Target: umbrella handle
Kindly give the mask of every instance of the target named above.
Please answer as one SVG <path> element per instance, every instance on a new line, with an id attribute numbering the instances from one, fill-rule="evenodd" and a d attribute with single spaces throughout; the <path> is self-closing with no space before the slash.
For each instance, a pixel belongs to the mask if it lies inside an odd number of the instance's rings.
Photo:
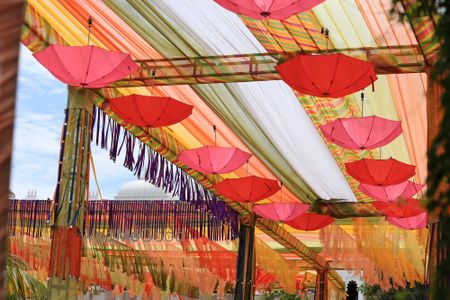
<path id="1" fill-rule="evenodd" d="M 93 20 L 91 16 L 89 16 L 88 21 L 88 33 L 87 42 L 87 46 L 89 46 L 91 31 L 92 26 L 93 22 Z"/>

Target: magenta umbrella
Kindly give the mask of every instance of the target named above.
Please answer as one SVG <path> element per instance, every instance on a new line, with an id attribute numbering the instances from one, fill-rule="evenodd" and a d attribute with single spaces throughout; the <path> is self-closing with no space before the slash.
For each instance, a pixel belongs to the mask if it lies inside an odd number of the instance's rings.
<path id="1" fill-rule="evenodd" d="M 273 203 L 253 206 L 253 212 L 260 216 L 270 220 L 276 221 L 280 221 L 284 222 L 292 220 L 298 217 L 303 214 L 309 209 L 310 205 L 296 202 L 289 203 Z"/>
<path id="2" fill-rule="evenodd" d="M 66 46 L 53 44 L 43 50 L 33 54 L 36 59 L 53 74 L 56 78 L 65 83 L 72 86 L 90 88 L 102 88 L 130 74 L 139 67 L 135 64 L 130 55 L 125 53 L 110 51 L 94 46 Z"/>
<path id="3" fill-rule="evenodd" d="M 428 223 L 428 214 L 424 212 L 416 216 L 406 218 L 402 218 L 388 217 L 387 220 L 390 223 L 400 228 L 412 230 L 417 229 L 421 229 L 426 227 Z"/>
<path id="4" fill-rule="evenodd" d="M 347 149 L 357 150 L 372 149 L 386 145 L 402 133 L 402 130 L 400 121 L 394 121 L 375 116 L 340 118 L 320 127 L 323 134 L 328 140 L 338 145 Z"/>
<path id="5" fill-rule="evenodd" d="M 205 174 L 220 174 L 232 172 L 247 162 L 252 155 L 237 148 L 231 147 L 204 146 L 204 147 L 188 150 L 183 150 L 178 157 L 178 160 L 190 168 Z"/>
<path id="6" fill-rule="evenodd" d="M 254 19 L 274 19 L 281 20 L 286 19 L 293 15 L 306 11 L 323 2 L 325 0 L 213 0 L 223 7 L 233 12 L 250 17 Z"/>
<path id="7" fill-rule="evenodd" d="M 413 183 L 410 179 L 399 184 L 386 186 L 381 186 L 373 185 L 362 183 L 359 186 L 359 190 L 365 194 L 379 201 L 387 202 L 390 201 L 394 201 L 400 198 L 408 198 L 413 196 L 419 192 L 425 185 Z"/>

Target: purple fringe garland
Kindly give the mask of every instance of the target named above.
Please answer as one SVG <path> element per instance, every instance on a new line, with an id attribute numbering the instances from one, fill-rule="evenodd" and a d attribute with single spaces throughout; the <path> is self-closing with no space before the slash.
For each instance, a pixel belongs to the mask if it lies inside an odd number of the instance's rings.
<path id="1" fill-rule="evenodd" d="M 214 241 L 235 239 L 238 235 L 238 214 L 231 210 L 224 212 L 221 202 L 205 202 L 201 201 L 189 202 L 160 200 L 152 201 L 106 200 L 90 200 L 87 205 L 84 228 L 84 236 L 90 236 L 103 235 L 114 239 L 136 235 L 145 239 L 155 238 L 169 228 L 178 238 L 193 239 L 204 237 Z M 49 220 L 51 201 L 47 200 L 9 200 L 8 231 L 9 235 L 27 235 L 37 237 L 50 237 L 50 225 Z"/>
<path id="2" fill-rule="evenodd" d="M 115 162 L 122 151 L 126 151 L 123 165 L 134 173 L 138 178 L 142 178 L 156 186 L 164 189 L 165 192 L 169 193 L 183 201 L 193 202 L 204 201 L 217 202 L 217 209 L 232 210 L 215 195 L 210 191 L 204 187 L 188 174 L 142 142 L 132 134 L 105 114 L 101 109 L 94 107 L 93 118 L 93 127 L 91 140 L 93 141 L 103 149 L 109 149 L 110 158 Z M 226 214 L 231 213 L 227 211 Z"/>

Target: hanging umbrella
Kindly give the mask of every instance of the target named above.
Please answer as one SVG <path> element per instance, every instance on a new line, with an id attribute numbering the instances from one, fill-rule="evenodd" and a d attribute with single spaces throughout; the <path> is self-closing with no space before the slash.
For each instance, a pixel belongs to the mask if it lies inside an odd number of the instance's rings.
<path id="1" fill-rule="evenodd" d="M 336 144 L 347 149 L 357 150 L 372 149 L 383 146 L 389 143 L 401 134 L 402 130 L 400 121 L 394 121 L 375 116 L 369 116 L 365 117 L 341 118 L 325 125 L 319 126 L 323 134 L 327 139 Z"/>
<path id="2" fill-rule="evenodd" d="M 309 209 L 310 205 L 296 202 L 290 203 L 273 203 L 261 205 L 257 205 L 253 207 L 253 212 L 260 216 L 270 220 L 276 221 L 280 221 L 284 222 L 292 220 L 298 217 L 303 214 Z"/>
<path id="3" fill-rule="evenodd" d="M 213 0 L 226 9 L 236 13 L 250 17 L 254 19 L 270 19 L 283 20 L 288 18 L 293 15 L 306 11 L 323 2 L 325 0 Z"/>
<path id="4" fill-rule="evenodd" d="M 416 216 L 406 218 L 402 218 L 388 217 L 387 220 L 390 223 L 400 228 L 412 230 L 417 229 L 421 229 L 426 227 L 428 223 L 428 214 L 424 212 Z"/>
<path id="5" fill-rule="evenodd" d="M 394 201 L 400 198 L 409 198 L 413 196 L 419 192 L 425 185 L 413 183 L 410 179 L 399 184 L 386 186 L 380 186 L 361 183 L 359 186 L 359 190 L 365 194 L 379 201 L 387 202 L 390 201 Z"/>
<path id="6" fill-rule="evenodd" d="M 386 186 L 398 184 L 414 176 L 415 172 L 415 166 L 410 165 L 391 158 L 387 159 L 364 159 L 348 163 L 345 164 L 347 173 L 360 182 L 363 183 L 374 185 Z"/>
<path id="7" fill-rule="evenodd" d="M 205 174 L 219 174 L 232 172 L 247 162 L 252 155 L 237 148 L 229 147 L 203 146 L 205 147 L 188 150 L 183 150 L 178 157 L 178 160 L 190 168 Z"/>
<path id="8" fill-rule="evenodd" d="M 95 46 L 74 46 L 50 45 L 45 49 L 34 54 L 35 58 L 53 74 L 56 78 L 65 83 L 72 86 L 90 88 L 99 88 L 104 87 L 130 74 L 139 67 L 134 63 L 130 55 L 125 53 L 109 51 Z"/>
<path id="9" fill-rule="evenodd" d="M 129 123 L 143 127 L 159 127 L 168 126 L 177 123 L 186 118 L 192 113 L 193 106 L 181 102 L 169 97 L 146 96 L 140 95 L 130 95 L 121 97 L 109 99 L 110 107 L 117 115 L 128 123 Z"/>
<path id="10" fill-rule="evenodd" d="M 275 180 L 254 176 L 247 176 L 249 177 L 238 178 L 234 178 L 226 179 L 214 185 L 214 187 L 219 194 L 229 199 L 240 202 L 256 202 L 266 198 L 272 195 L 280 190 L 277 180 Z"/>
<path id="11" fill-rule="evenodd" d="M 314 213 L 306 213 L 296 218 L 287 222 L 288 225 L 296 229 L 308 231 L 317 230 L 326 226 L 332 223 L 333 223 L 334 219 L 331 217 L 327 215 L 323 215 Z"/>
<path id="12" fill-rule="evenodd" d="M 385 215 L 389 217 L 403 218 L 416 216 L 424 212 L 424 209 L 420 205 L 419 200 L 412 198 L 402 199 L 396 202 L 384 202 L 378 201 L 371 203 L 375 208 L 380 211 Z"/>
<path id="13" fill-rule="evenodd" d="M 329 98 L 335 98 L 348 95 L 363 89 L 374 82 L 377 78 L 372 63 L 344 55 L 345 54 L 337 54 L 313 55 L 299 55 L 287 61 L 276 66 L 276 69 L 285 82 L 294 89 L 303 94 Z"/>

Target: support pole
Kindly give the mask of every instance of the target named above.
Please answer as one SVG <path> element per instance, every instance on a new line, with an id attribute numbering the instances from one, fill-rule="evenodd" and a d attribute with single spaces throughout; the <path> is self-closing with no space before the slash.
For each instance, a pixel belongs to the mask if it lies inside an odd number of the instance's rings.
<path id="1" fill-rule="evenodd" d="M 316 287 L 315 300 L 328 300 L 328 286 L 327 271 L 317 271 L 316 283 Z"/>
<path id="2" fill-rule="evenodd" d="M 82 247 L 82 235 L 84 219 L 85 202 L 88 196 L 90 143 L 93 105 L 85 95 L 88 90 L 69 87 L 69 93 L 62 134 L 58 172 L 58 178 L 54 203 L 51 251 L 49 271 L 49 299 L 63 299 L 67 300 L 76 299 L 78 295 Z"/>
<path id="3" fill-rule="evenodd" d="M 237 265 L 236 282 L 234 300 L 250 300 L 254 298 L 255 286 L 256 255 L 255 254 L 255 214 L 250 214 L 240 218 L 239 244 Z"/>
<path id="4" fill-rule="evenodd" d="M 8 1 L 0 1 L 0 105 L 0 244 L 2 245 L 0 253 L 0 299 L 4 299 L 5 295 L 5 291 L 4 272 L 6 264 L 6 258 L 8 254 L 7 244 L 8 240 L 7 228 L 8 212 L 8 200 L 9 196 L 11 156 L 13 135 L 14 117 L 16 93 L 16 83 L 21 29 L 22 25 L 22 18 L 23 0 L 10 0 Z"/>

